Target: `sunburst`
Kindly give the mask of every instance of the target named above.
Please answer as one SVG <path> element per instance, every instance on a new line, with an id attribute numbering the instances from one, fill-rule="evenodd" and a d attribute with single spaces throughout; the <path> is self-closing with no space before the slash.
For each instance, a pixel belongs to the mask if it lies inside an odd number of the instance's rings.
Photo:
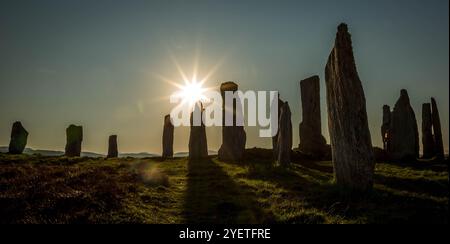
<path id="1" fill-rule="evenodd" d="M 182 102 L 177 106 L 188 106 L 191 110 L 197 102 L 206 103 L 210 101 L 205 93 L 208 91 L 219 88 L 219 86 L 211 87 L 204 87 L 205 83 L 210 79 L 225 61 L 225 57 L 219 60 L 219 62 L 211 67 L 201 79 L 198 79 L 199 75 L 199 50 L 197 50 L 196 55 L 193 62 L 193 69 L 192 73 L 191 78 L 187 77 L 185 70 L 181 66 L 178 61 L 173 54 L 169 50 L 169 55 L 171 60 L 175 67 L 179 75 L 180 80 L 178 82 L 159 74 L 155 75 L 157 78 L 173 86 L 178 89 L 178 90 L 173 93 L 173 96 L 180 98 Z"/>

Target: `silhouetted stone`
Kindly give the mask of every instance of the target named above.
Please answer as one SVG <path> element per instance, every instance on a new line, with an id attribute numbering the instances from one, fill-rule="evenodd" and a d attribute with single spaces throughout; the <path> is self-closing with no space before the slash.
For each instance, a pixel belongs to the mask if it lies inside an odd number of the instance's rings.
<path id="1" fill-rule="evenodd" d="M 433 135 L 432 124 L 432 119 L 431 104 L 429 103 L 425 103 L 422 107 L 422 138 L 423 154 L 423 158 L 425 159 L 429 159 L 434 157 L 435 151 L 434 139 Z"/>
<path id="2" fill-rule="evenodd" d="M 335 179 L 337 184 L 342 187 L 359 191 L 365 191 L 373 188 L 374 161 L 374 156 L 368 124 L 364 91 L 359 77 L 357 71 L 353 54 L 351 37 L 348 31 L 347 25 L 341 24 L 338 28 L 334 47 L 328 59 L 325 72 L 327 93 L 328 121 L 331 142 Z"/>
<path id="3" fill-rule="evenodd" d="M 173 152 L 174 132 L 174 126 L 172 123 L 170 115 L 166 115 L 164 119 L 163 138 L 163 150 L 162 157 L 165 158 L 172 158 L 173 156 Z"/>
<path id="4" fill-rule="evenodd" d="M 299 150 L 304 153 L 310 155 L 314 158 L 320 158 L 323 156 L 326 143 L 326 139 L 322 136 L 321 125 L 320 100 L 320 80 L 318 76 L 313 76 L 300 82 L 301 91 L 302 113 L 302 121 L 299 127 L 299 133 L 300 139 Z"/>
<path id="5" fill-rule="evenodd" d="M 206 159 L 208 156 L 206 129 L 204 124 L 202 120 L 204 115 L 203 108 L 201 104 L 197 104 L 194 108 L 194 112 L 192 113 L 190 118 L 191 122 L 189 142 L 189 160 L 197 160 Z M 200 113 L 199 120 L 200 118 L 200 125 L 196 126 L 194 122 L 194 114 Z"/>
<path id="6" fill-rule="evenodd" d="M 12 128 L 10 141 L 9 148 L 9 153 L 14 154 L 22 154 L 26 146 L 27 142 L 28 133 L 22 125 L 21 122 L 15 122 Z"/>
<path id="7" fill-rule="evenodd" d="M 440 119 L 436 101 L 434 98 L 431 98 L 432 114 L 432 120 L 434 136 L 434 140 L 435 150 L 436 160 L 443 160 L 444 158 L 444 151 L 442 135 Z"/>
<path id="8" fill-rule="evenodd" d="M 419 143 L 418 128 L 416 119 L 414 111 L 410 104 L 410 100 L 408 94 L 406 90 L 402 90 L 401 94 L 399 99 L 395 105 L 392 115 L 391 120 L 391 139 L 390 148 L 389 152 L 392 159 L 399 161 L 407 161 L 416 160 L 419 156 Z"/>
<path id="9" fill-rule="evenodd" d="M 118 156 L 117 136 L 117 135 L 112 135 L 109 137 L 108 150 L 107 158 L 117 158 Z"/>
<path id="10" fill-rule="evenodd" d="M 70 125 L 66 130 L 66 139 L 65 156 L 70 157 L 79 157 L 81 154 L 81 146 L 83 138 L 83 135 L 82 126 L 80 126 Z"/>
<path id="11" fill-rule="evenodd" d="M 378 161 L 385 161 L 389 160 L 388 154 L 386 150 L 385 149 L 377 148 L 379 147 L 375 147 L 373 148 L 375 160 Z"/>
<path id="12" fill-rule="evenodd" d="M 288 102 L 284 102 L 281 108 L 281 113 L 279 121 L 279 129 L 277 146 L 278 148 L 277 152 L 278 154 L 277 160 L 280 165 L 288 165 L 291 161 L 291 153 L 293 141 L 292 138 L 292 132 L 291 113 L 290 108 Z"/>
<path id="13" fill-rule="evenodd" d="M 275 128 L 277 129 L 275 136 L 272 137 L 272 148 L 273 156 L 274 160 L 278 160 L 278 142 L 279 128 Z M 281 114 L 281 109 L 284 103 L 278 96 L 278 114 L 277 118 L 272 118 L 270 119 L 276 120 L 277 123 L 279 123 L 279 121 Z M 277 100 L 274 100 L 274 102 L 272 105 L 273 108 L 275 105 L 275 101 Z M 274 124 L 273 121 L 272 124 Z M 274 127 L 273 129 L 275 129 Z"/>
<path id="14" fill-rule="evenodd" d="M 388 152 L 391 138 L 390 132 L 391 120 L 391 114 L 392 114 L 389 106 L 388 105 L 384 105 L 383 108 L 383 120 L 381 128 L 381 132 L 383 144 L 383 147 L 384 151 Z"/>
<path id="15" fill-rule="evenodd" d="M 220 89 L 223 101 L 222 109 L 223 109 L 222 116 L 223 114 L 222 139 L 222 144 L 219 150 L 218 155 L 220 160 L 225 161 L 238 161 L 242 160 L 245 151 L 246 139 L 246 134 L 243 126 L 237 125 L 236 120 L 237 116 L 243 117 L 243 114 L 237 114 L 236 106 L 241 106 L 241 101 L 237 98 L 233 103 L 233 108 L 226 108 L 225 97 L 225 92 L 227 91 L 236 92 L 238 89 L 238 85 L 233 82 L 227 82 L 220 85 Z M 233 126 L 225 126 L 226 113 L 232 113 L 233 119 Z"/>
<path id="16" fill-rule="evenodd" d="M 271 160 L 273 156 L 273 150 L 254 147 L 255 148 L 247 148 L 245 151 L 244 156 L 244 160 L 249 161 L 255 161 L 259 163 L 260 164 L 272 164 L 273 161 Z"/>

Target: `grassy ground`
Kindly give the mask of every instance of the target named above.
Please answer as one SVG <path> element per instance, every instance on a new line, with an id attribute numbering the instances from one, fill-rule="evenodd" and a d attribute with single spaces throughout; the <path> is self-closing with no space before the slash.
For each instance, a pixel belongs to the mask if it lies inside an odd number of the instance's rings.
<path id="1" fill-rule="evenodd" d="M 214 158 L 205 161 L 189 162 L 185 159 L 176 159 L 163 162 L 157 159 L 114 159 L 110 160 L 81 158 L 50 157 L 0 154 L 0 223 L 448 223 L 449 180 L 447 163 L 418 162 L 404 165 L 384 163 L 377 163 L 375 188 L 373 193 L 363 196 L 352 196 L 340 193 L 332 184 L 332 167 L 330 162 L 318 162 L 302 160 L 285 169 L 274 166 L 267 160 L 253 159 L 240 164 L 223 163 Z"/>

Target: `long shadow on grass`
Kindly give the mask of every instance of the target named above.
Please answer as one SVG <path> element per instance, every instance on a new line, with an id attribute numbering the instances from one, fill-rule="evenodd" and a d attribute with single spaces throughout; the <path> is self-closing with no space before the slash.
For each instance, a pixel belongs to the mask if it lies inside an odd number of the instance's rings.
<path id="1" fill-rule="evenodd" d="M 439 173 L 440 172 L 448 172 L 448 163 L 449 165 L 448 159 L 444 161 L 436 161 L 430 160 L 426 161 L 422 160 L 410 162 L 393 162 L 395 161 L 389 162 L 390 161 L 381 162 L 384 164 L 398 166 L 406 169 L 424 171 L 422 170 L 427 170 Z"/>
<path id="2" fill-rule="evenodd" d="M 380 184 L 393 189 L 403 191 L 407 191 L 412 193 L 423 194 L 439 197 L 444 197 L 448 196 L 448 192 L 449 186 L 448 181 L 444 180 L 413 179 L 386 176 L 376 172 L 374 178 L 376 184 Z M 448 171 L 448 165 L 444 162 L 429 162 L 390 163 L 383 162 L 383 164 L 393 165 L 412 170 L 422 171 L 429 170 L 435 172 L 443 172 Z M 333 168 L 331 164 L 327 165 L 320 164 L 317 162 L 304 160 L 296 162 L 294 164 L 302 167 L 301 171 L 312 176 L 322 178 L 322 173 L 333 174 Z"/>
<path id="3" fill-rule="evenodd" d="M 375 182 L 386 186 L 393 189 L 410 192 L 413 193 L 430 195 L 436 197 L 448 197 L 449 184 L 447 180 L 438 180 L 416 179 L 410 179 L 393 177 L 376 174 L 375 177 Z"/>
<path id="4" fill-rule="evenodd" d="M 303 201 L 305 204 L 305 208 L 317 209 L 321 212 L 328 215 L 337 216 L 348 220 L 361 221 L 367 223 L 448 223 L 448 204 L 434 201 L 430 199 L 425 199 L 415 195 L 402 195 L 401 192 L 390 192 L 385 190 L 377 189 L 372 193 L 365 195 L 353 194 L 349 192 L 344 192 L 331 183 L 332 175 L 317 168 L 306 167 L 301 164 L 294 164 L 286 168 L 274 167 L 270 165 L 253 164 L 249 163 L 250 169 L 247 175 L 240 176 L 267 181 L 273 183 L 286 190 L 287 194 L 283 198 L 288 201 Z M 376 180 L 381 182 L 387 186 L 395 188 L 409 188 L 414 187 L 414 182 L 404 181 L 382 178 L 376 175 Z M 288 219 L 288 223 L 318 223 L 326 221 L 317 216 L 299 216 L 294 218 Z M 424 194 L 439 195 L 448 194 L 448 185 L 439 187 L 440 190 L 435 190 L 429 191 L 432 186 L 427 183 L 420 189 Z"/>
<path id="5" fill-rule="evenodd" d="M 291 214 L 281 214 L 279 219 L 275 219 L 273 223 L 316 224 L 326 223 L 325 215 L 329 212 L 328 207 L 332 205 L 335 201 L 329 194 L 333 187 L 330 183 L 331 175 L 318 171 L 292 164 L 286 168 L 275 166 L 270 161 L 262 162 L 248 161 L 244 163 L 248 166 L 248 171 L 244 174 L 238 175 L 238 177 L 264 181 L 274 185 L 278 188 L 285 190 L 281 195 L 274 198 L 274 204 L 281 206 L 280 211 L 284 212 L 283 208 L 293 209 Z M 254 189 L 259 194 L 258 198 L 266 198 L 266 191 L 261 191 Z M 301 203 L 303 207 L 291 207 L 289 203 Z M 298 172 L 301 170 L 301 174 Z"/>
<path id="6" fill-rule="evenodd" d="M 186 223 L 193 224 L 207 224 L 212 223 L 219 224 L 252 223 L 261 223 L 270 222 L 270 214 L 264 213 L 250 193 L 239 187 L 213 160 L 197 160 L 188 162 L 188 177 L 187 188 L 184 207 L 184 215 Z"/>

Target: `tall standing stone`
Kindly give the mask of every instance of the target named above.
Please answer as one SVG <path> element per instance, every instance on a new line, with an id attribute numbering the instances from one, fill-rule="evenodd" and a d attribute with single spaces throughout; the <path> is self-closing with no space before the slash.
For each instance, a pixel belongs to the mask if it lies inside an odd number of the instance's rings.
<path id="1" fill-rule="evenodd" d="M 163 150 L 162 157 L 165 158 L 172 158 L 174 153 L 173 151 L 174 133 L 174 126 L 171 119 L 170 115 L 166 115 L 164 119 L 163 138 L 162 142 L 163 146 Z"/>
<path id="2" fill-rule="evenodd" d="M 432 114 L 432 120 L 434 135 L 435 153 L 437 161 L 438 160 L 443 160 L 444 158 L 444 149 L 442 135 L 440 119 L 436 101 L 434 98 L 431 98 Z"/>
<path id="3" fill-rule="evenodd" d="M 320 100 L 320 80 L 318 76 L 313 76 L 300 82 L 301 91 L 302 113 L 302 121 L 299 127 L 299 133 L 300 141 L 299 150 L 316 158 L 322 157 L 326 144 L 326 139 L 322 136 L 321 123 Z"/>
<path id="4" fill-rule="evenodd" d="M 118 148 L 117 139 L 117 135 L 112 135 L 109 137 L 108 146 L 108 151 L 107 158 L 117 158 L 118 156 Z"/>
<path id="5" fill-rule="evenodd" d="M 292 134 L 291 111 L 288 102 L 282 104 L 280 117 L 278 125 L 279 127 L 278 140 L 277 145 L 278 149 L 277 151 L 278 155 L 277 160 L 280 165 L 288 165 L 291 161 L 291 152 L 293 143 Z"/>
<path id="6" fill-rule="evenodd" d="M 390 156 L 393 160 L 398 160 L 405 161 L 416 160 L 419 156 L 419 143 L 418 128 L 415 114 L 410 104 L 410 100 L 408 94 L 406 90 L 401 90 L 400 97 L 396 103 L 392 115 L 391 127 L 390 129 L 391 133 Z"/>
<path id="7" fill-rule="evenodd" d="M 374 157 L 367 117 L 365 97 L 361 81 L 358 75 L 353 54 L 351 37 L 346 24 L 339 25 L 334 47 L 328 59 L 325 72 L 327 93 L 328 123 L 331 141 L 332 152 L 335 180 L 339 186 L 350 189 L 360 191 L 370 190 L 373 186 L 374 164 Z"/>
<path id="8" fill-rule="evenodd" d="M 206 159 L 208 156 L 207 140 L 206 133 L 206 128 L 203 122 L 203 118 L 204 114 L 202 104 L 195 104 L 194 111 L 191 115 L 190 121 L 191 121 L 190 133 L 189 142 L 189 160 L 197 160 Z M 196 117 L 198 120 L 198 124 L 195 123 Z"/>
<path id="9" fill-rule="evenodd" d="M 390 132 L 391 116 L 391 110 L 389 106 L 388 105 L 384 105 L 383 108 L 383 119 L 381 128 L 381 132 L 383 144 L 383 148 L 385 152 L 388 152 L 391 138 Z"/>
<path id="10" fill-rule="evenodd" d="M 66 130 L 66 139 L 65 156 L 70 157 L 79 157 L 81 154 L 81 146 L 83 138 L 82 126 L 70 125 Z"/>
<path id="11" fill-rule="evenodd" d="M 434 157 L 435 151 L 434 139 L 433 135 L 432 124 L 432 116 L 431 105 L 430 103 L 426 103 L 422 105 L 422 138 L 423 158 L 425 159 L 429 159 Z"/>
<path id="12" fill-rule="evenodd" d="M 21 122 L 15 122 L 12 128 L 10 141 L 9 148 L 9 153 L 14 154 L 22 154 L 26 146 L 27 142 L 28 133 L 24 127 L 22 126 Z"/>
<path id="13" fill-rule="evenodd" d="M 277 129 L 276 133 L 272 133 L 275 134 L 272 138 L 272 148 L 274 160 L 278 160 L 278 143 L 279 127 L 275 128 L 271 128 L 274 130 Z M 275 119 L 278 125 L 280 119 L 281 113 L 281 109 L 284 103 L 278 96 L 277 113 L 277 117 L 275 118 L 271 118 L 272 120 L 272 124 L 275 124 Z M 274 98 L 272 106 L 271 110 L 272 109 L 277 109 L 273 107 L 276 106 L 275 103 L 276 100 Z"/>
<path id="14" fill-rule="evenodd" d="M 241 102 L 238 98 L 234 99 L 232 107 L 226 107 L 225 96 L 225 92 L 234 92 L 238 91 L 238 85 L 233 82 L 228 82 L 221 84 L 220 89 L 223 101 L 222 110 L 223 119 L 222 124 L 222 144 L 219 150 L 218 155 L 220 160 L 225 161 L 238 161 L 242 160 L 245 150 L 246 138 L 246 134 L 244 130 L 244 127 L 237 124 L 237 120 L 238 116 L 243 117 L 243 114 L 238 114 L 237 106 L 241 106 Z M 233 126 L 226 126 L 225 121 L 227 114 L 233 117 Z"/>

